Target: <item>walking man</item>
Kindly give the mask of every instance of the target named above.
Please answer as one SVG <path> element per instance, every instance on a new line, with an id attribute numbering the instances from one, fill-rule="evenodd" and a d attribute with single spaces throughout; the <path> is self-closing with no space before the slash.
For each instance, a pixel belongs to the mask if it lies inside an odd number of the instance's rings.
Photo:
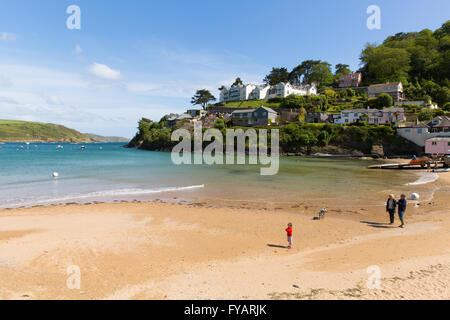
<path id="1" fill-rule="evenodd" d="M 404 228 L 404 215 L 406 210 L 407 204 L 406 196 L 403 194 L 402 193 L 400 201 L 399 199 L 397 203 L 398 209 L 398 215 L 401 222 L 400 228 Z"/>

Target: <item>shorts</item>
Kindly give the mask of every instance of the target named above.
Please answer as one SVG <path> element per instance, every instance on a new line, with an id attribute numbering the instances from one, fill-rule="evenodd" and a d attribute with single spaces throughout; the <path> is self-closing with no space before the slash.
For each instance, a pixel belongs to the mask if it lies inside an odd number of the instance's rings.
<path id="1" fill-rule="evenodd" d="M 288 243 L 292 244 L 292 236 L 287 236 L 287 239 Z"/>

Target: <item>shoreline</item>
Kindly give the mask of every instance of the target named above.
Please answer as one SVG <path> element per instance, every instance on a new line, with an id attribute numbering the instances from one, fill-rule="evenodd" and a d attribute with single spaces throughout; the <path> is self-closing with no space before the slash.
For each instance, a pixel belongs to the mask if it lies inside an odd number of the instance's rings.
<path id="1" fill-rule="evenodd" d="M 95 195 L 99 192 L 107 192 L 113 190 L 95 192 L 91 195 L 90 193 L 70 196 L 66 196 L 67 200 L 63 198 L 57 199 L 36 200 L 35 202 L 28 205 L 12 205 L 9 207 L 0 207 L 0 210 L 8 210 L 47 207 L 74 205 L 106 204 L 127 203 L 175 203 L 187 205 L 202 203 L 221 203 L 220 207 L 227 207 L 231 208 L 235 206 L 225 204 L 232 202 L 262 204 L 263 208 L 267 209 L 273 206 L 287 204 L 295 204 L 299 201 L 295 199 L 284 201 L 252 199 L 228 199 L 221 197 L 205 195 L 201 197 L 197 196 L 188 196 L 182 192 L 205 187 L 205 185 L 194 185 L 196 186 L 176 187 L 139 193 L 136 193 L 134 199 L 132 194 L 118 194 L 116 198 L 111 198 L 107 200 L 102 200 L 101 197 L 109 197 L 106 195 Z M 426 185 L 438 181 L 440 177 L 440 173 L 429 172 L 425 169 L 405 170 L 417 179 L 404 185 L 406 187 Z M 314 199 L 312 198 L 302 198 L 302 201 L 312 205 L 316 202 L 324 202 L 323 198 Z M 142 199 L 145 195 L 149 196 L 154 195 L 152 199 Z M 423 178 L 428 174 L 433 174 L 434 178 Z M 120 198 L 120 196 L 130 198 L 128 199 Z M 432 201 L 432 195 L 428 201 Z M 337 205 L 337 207 L 342 206 L 348 205 Z M 156 196 L 156 194 L 161 194 L 161 196 Z M 88 199 L 84 201 L 80 199 Z M 359 204 L 354 205 L 359 207 Z M 374 206 L 373 204 L 367 206 Z"/>
<path id="2" fill-rule="evenodd" d="M 3 285 L 0 291 L 1 299 L 346 299 L 449 299 L 450 295 L 443 283 L 449 279 L 450 261 L 449 241 L 450 213 L 450 174 L 444 173 L 436 183 L 439 187 L 431 204 L 421 200 L 421 206 L 408 205 L 405 229 L 386 225 L 387 215 L 382 207 L 351 206 L 330 209 L 324 221 L 313 220 L 318 211 L 304 204 L 257 208 L 243 204 L 233 207 L 215 203 L 194 203 L 190 205 L 156 202 L 73 205 L 0 210 L 0 279 Z M 368 275 L 365 270 L 372 265 L 379 266 L 382 272 L 382 290 L 370 290 L 365 287 Z M 82 278 L 80 289 L 70 289 L 66 286 L 68 266 L 79 266 Z M 286 242 L 284 228 L 288 221 L 294 223 L 294 248 L 290 251 L 284 248 Z"/>

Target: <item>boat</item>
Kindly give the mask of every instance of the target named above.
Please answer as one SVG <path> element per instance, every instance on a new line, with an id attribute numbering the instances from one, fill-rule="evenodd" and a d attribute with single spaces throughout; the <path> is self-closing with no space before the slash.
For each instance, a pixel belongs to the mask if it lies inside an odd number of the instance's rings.
<path id="1" fill-rule="evenodd" d="M 65 148 L 61 145 L 58 145 L 57 148 L 58 149 L 62 149 Z"/>
<path id="2" fill-rule="evenodd" d="M 425 164 L 427 163 L 427 159 L 423 158 L 421 159 L 414 159 L 410 161 L 410 164 Z"/>
<path id="3" fill-rule="evenodd" d="M 450 172 L 450 168 L 442 168 L 438 169 L 434 169 L 433 172 L 436 173 Z"/>
<path id="4" fill-rule="evenodd" d="M 86 149 L 86 148 L 83 144 L 81 147 L 80 145 L 80 150 L 82 150 Z"/>

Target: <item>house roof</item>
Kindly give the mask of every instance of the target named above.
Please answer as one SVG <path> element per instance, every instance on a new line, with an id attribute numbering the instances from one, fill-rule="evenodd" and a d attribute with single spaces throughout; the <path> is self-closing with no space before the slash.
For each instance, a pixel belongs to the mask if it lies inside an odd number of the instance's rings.
<path id="1" fill-rule="evenodd" d="M 170 116 L 167 118 L 167 121 L 173 121 L 177 119 L 179 115 L 178 114 L 174 114 Z"/>
<path id="2" fill-rule="evenodd" d="M 192 116 L 190 114 L 184 113 L 178 117 L 177 120 L 190 119 L 192 119 Z"/>
<path id="3" fill-rule="evenodd" d="M 450 136 L 448 137 L 435 137 L 427 139 L 426 141 L 433 141 L 431 142 L 438 141 L 445 141 L 450 142 Z"/>
<path id="4" fill-rule="evenodd" d="M 431 127 L 435 128 L 446 127 L 450 127 L 450 118 L 446 116 L 440 116 L 436 117 L 427 123 L 428 126 Z M 440 122 L 435 125 L 432 124 L 437 120 Z"/>
<path id="5" fill-rule="evenodd" d="M 356 113 L 363 112 L 365 113 L 369 111 L 368 109 L 345 109 L 347 110 L 343 110 L 342 113 Z"/>
<path id="6" fill-rule="evenodd" d="M 393 86 L 393 85 L 397 86 L 401 84 L 401 82 L 395 82 L 389 83 L 390 82 L 386 83 L 378 84 L 370 85 L 369 88 L 378 87 L 389 86 Z"/>
<path id="7" fill-rule="evenodd" d="M 261 109 L 261 108 L 267 111 L 268 112 L 277 114 L 277 112 L 272 109 L 267 107 L 262 106 L 257 109 Z"/>
<path id="8" fill-rule="evenodd" d="M 384 108 L 380 111 L 387 112 L 404 112 L 404 108 L 396 107 L 392 107 L 390 108 Z"/>
<path id="9" fill-rule="evenodd" d="M 248 109 L 246 110 L 237 110 L 232 112 L 232 114 L 245 113 L 253 112 L 255 109 Z"/>
<path id="10" fill-rule="evenodd" d="M 429 126 L 424 123 L 420 123 L 412 125 L 413 128 L 429 128 Z"/>

